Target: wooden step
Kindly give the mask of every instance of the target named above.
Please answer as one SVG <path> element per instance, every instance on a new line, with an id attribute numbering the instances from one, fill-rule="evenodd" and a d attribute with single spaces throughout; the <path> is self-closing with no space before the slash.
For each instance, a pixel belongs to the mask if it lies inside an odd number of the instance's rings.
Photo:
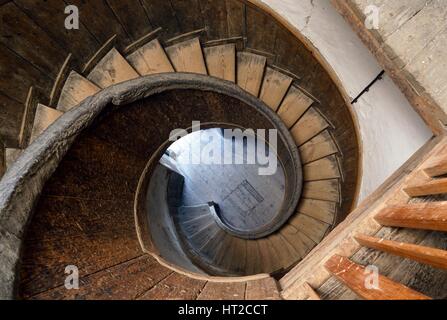
<path id="1" fill-rule="evenodd" d="M 23 151 L 22 149 L 10 148 L 5 148 L 5 162 L 6 168 L 8 168 L 19 158 Z"/>
<path id="2" fill-rule="evenodd" d="M 320 159 L 337 153 L 339 152 L 338 148 L 331 134 L 326 130 L 321 133 L 304 144 L 299 148 L 301 158 L 303 165 Z"/>
<path id="3" fill-rule="evenodd" d="M 294 126 L 299 119 L 304 115 L 306 111 L 310 108 L 314 101 L 303 93 L 303 92 L 294 86 L 291 86 L 278 111 L 278 115 L 289 129 Z"/>
<path id="4" fill-rule="evenodd" d="M 298 207 L 298 212 L 306 215 L 331 225 L 333 224 L 336 216 L 337 210 L 337 204 L 334 202 L 302 198 Z"/>
<path id="5" fill-rule="evenodd" d="M 207 75 L 207 70 L 199 38 L 195 38 L 171 46 L 166 48 L 166 52 L 170 59 L 174 67 L 177 72 L 186 72 Z"/>
<path id="6" fill-rule="evenodd" d="M 316 243 L 320 243 L 323 239 L 330 228 L 330 225 L 321 221 L 308 216 L 304 214 L 297 214 L 288 222 L 297 229 L 309 237 L 313 241 Z"/>
<path id="7" fill-rule="evenodd" d="M 257 274 L 262 273 L 262 264 L 260 252 L 258 245 L 258 242 L 255 240 L 248 240 L 247 243 L 246 264 L 246 273 L 249 274 Z"/>
<path id="8" fill-rule="evenodd" d="M 227 233 L 225 233 L 225 234 L 222 238 L 221 243 L 220 243 L 213 249 L 216 251 L 216 255 L 215 262 L 218 267 L 220 267 L 225 264 L 225 263 L 230 257 L 230 253 L 233 236 L 232 236 Z"/>
<path id="9" fill-rule="evenodd" d="M 132 67 L 123 56 L 119 53 L 117 49 L 113 48 L 106 55 L 93 69 L 90 73 L 87 78 L 92 82 L 101 88 L 106 88 L 115 84 L 116 84 L 133 79 L 138 78 L 139 74 Z"/>
<path id="10" fill-rule="evenodd" d="M 327 157 L 305 165 L 303 168 L 304 178 L 305 181 L 314 181 L 321 180 L 336 179 L 341 178 L 341 175 L 337 158 L 337 157 L 333 155 L 328 157 Z"/>
<path id="11" fill-rule="evenodd" d="M 376 238 L 364 235 L 359 235 L 354 238 L 362 245 L 366 247 L 409 259 L 441 269 L 447 270 L 447 251 L 428 247 L 405 243 Z"/>
<path id="12" fill-rule="evenodd" d="M 280 233 L 286 241 L 294 247 L 296 251 L 299 255 L 301 259 L 305 257 L 310 250 L 317 244 L 308 237 L 306 236 L 301 231 L 292 225 L 288 224 L 281 228 Z"/>
<path id="13" fill-rule="evenodd" d="M 225 241 L 227 234 L 226 232 L 219 228 L 219 232 L 212 237 L 210 239 L 205 245 L 200 248 L 201 257 L 202 257 L 211 264 L 216 265 L 218 261 L 219 257 L 220 252 L 221 253 L 220 249 L 225 245 L 224 241 Z"/>
<path id="14" fill-rule="evenodd" d="M 260 99 L 268 105 L 272 110 L 276 112 L 282 102 L 292 83 L 293 79 L 290 77 L 274 69 L 267 67 L 265 73 L 263 83 L 261 88 Z"/>
<path id="15" fill-rule="evenodd" d="M 208 70 L 209 75 L 217 78 L 233 82 L 236 82 L 236 48 L 235 44 L 227 44 L 223 45 L 215 46 L 205 48 L 204 51 L 206 63 Z"/>
<path id="16" fill-rule="evenodd" d="M 329 127 L 329 124 L 323 116 L 315 109 L 311 107 L 307 111 L 298 121 L 293 127 L 290 131 L 298 146 L 301 146 L 322 132 Z"/>
<path id="17" fill-rule="evenodd" d="M 427 230 L 442 231 L 447 232 L 447 202 L 437 202 L 433 203 L 413 204 L 402 206 L 389 207 L 382 210 L 375 218 L 377 222 L 384 226 Z"/>
<path id="18" fill-rule="evenodd" d="M 434 165 L 428 168 L 424 169 L 424 171 L 427 175 L 431 177 L 435 177 L 442 176 L 447 174 L 447 161 L 446 161 L 443 159 Z"/>
<path id="19" fill-rule="evenodd" d="M 367 278 L 370 274 L 366 271 L 364 267 L 357 264 L 344 257 L 335 255 L 326 262 L 325 266 L 328 271 L 360 297 L 367 300 L 426 300 L 430 298 L 415 291 L 401 284 L 395 282 L 383 276 L 379 275 L 379 289 L 368 289 L 365 284 L 369 283 Z"/>
<path id="20" fill-rule="evenodd" d="M 41 134 L 54 122 L 64 113 L 60 111 L 40 104 L 38 104 L 35 115 L 30 141 L 31 143 Z"/>
<path id="21" fill-rule="evenodd" d="M 175 71 L 166 53 L 160 43 L 158 39 L 154 39 L 148 43 L 143 46 L 133 53 L 127 56 L 127 59 L 131 66 L 142 76 L 155 74 L 175 72 Z"/>
<path id="22" fill-rule="evenodd" d="M 268 237 L 269 241 L 270 241 L 271 245 L 276 252 L 278 256 L 280 264 L 285 271 L 290 267 L 296 262 L 300 260 L 301 256 L 292 245 L 287 242 L 280 233 L 278 233 Z"/>
<path id="23" fill-rule="evenodd" d="M 221 230 L 216 223 L 211 223 L 208 225 L 199 232 L 192 236 L 188 238 L 188 241 L 193 248 L 199 253 L 201 253 L 202 249 L 215 237 L 216 237 L 220 230 Z"/>
<path id="24" fill-rule="evenodd" d="M 193 237 L 207 228 L 212 224 L 214 223 L 214 219 L 210 216 L 206 215 L 191 220 L 185 221 L 179 221 L 178 223 L 183 233 L 183 236 L 188 239 L 192 237 Z"/>
<path id="25" fill-rule="evenodd" d="M 264 71 L 267 61 L 266 57 L 247 52 L 239 52 L 237 55 L 237 83 L 242 89 L 255 96 L 258 97 L 261 87 L 263 81 Z"/>
<path id="26" fill-rule="evenodd" d="M 84 100 L 100 91 L 100 88 L 76 72 L 72 70 L 65 83 L 60 96 L 57 106 L 58 111 L 66 112 L 70 110 L 79 104 Z"/>
<path id="27" fill-rule="evenodd" d="M 261 256 L 262 266 L 263 271 L 264 269 L 264 273 L 271 273 L 277 271 L 281 268 L 281 264 L 279 260 L 279 257 L 268 238 L 263 238 L 258 240 L 258 244 Z"/>
<path id="28" fill-rule="evenodd" d="M 176 221 L 177 219 L 179 223 L 187 223 L 194 220 L 198 218 L 209 216 L 210 216 L 210 206 L 207 204 L 203 205 L 193 206 L 185 206 L 179 207 L 175 215 Z"/>
<path id="29" fill-rule="evenodd" d="M 229 270 L 233 273 L 241 275 L 245 275 L 246 266 L 247 244 L 247 240 L 238 238 L 234 236 L 232 240 L 231 251 L 231 260 L 229 266 Z"/>
<path id="30" fill-rule="evenodd" d="M 426 196 L 446 194 L 447 192 L 447 178 L 442 178 L 444 179 L 438 179 L 429 181 L 422 184 L 417 185 L 408 187 L 404 189 L 404 193 L 405 192 L 411 197 L 421 197 Z"/>
<path id="31" fill-rule="evenodd" d="M 341 198 L 340 189 L 340 181 L 337 179 L 331 179 L 333 180 L 312 181 L 306 182 L 303 187 L 303 198 L 319 200 L 331 201 L 333 202 L 340 203 L 340 196 Z"/>

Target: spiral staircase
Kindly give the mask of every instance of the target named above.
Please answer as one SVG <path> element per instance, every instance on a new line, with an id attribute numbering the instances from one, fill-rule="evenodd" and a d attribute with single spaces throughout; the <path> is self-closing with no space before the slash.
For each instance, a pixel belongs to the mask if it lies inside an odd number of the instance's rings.
<path id="1" fill-rule="evenodd" d="M 354 212 L 359 176 L 359 145 L 355 125 L 346 102 L 330 75 L 308 49 L 280 23 L 251 2 L 239 1 L 73 1 L 87 14 L 101 13 L 103 17 L 90 16 L 79 33 L 65 34 L 57 29 L 63 17 L 59 1 L 49 1 L 38 11 L 41 1 L 21 0 L 1 3 L 2 39 L 2 73 L 21 65 L 13 78 L 1 81 L 3 100 L 22 104 L 22 117 L 15 116 L 15 129 L 2 132 L 6 146 L 3 151 L 0 211 L 2 298 L 41 299 L 227 299 L 408 299 L 445 298 L 446 243 L 444 233 L 447 229 L 442 196 L 445 190 L 445 139 L 437 138 L 382 190 Z M 169 200 L 181 185 L 172 169 L 158 167 L 170 131 L 176 128 L 186 128 L 194 119 L 245 127 L 275 128 L 281 132 L 281 143 L 278 155 L 286 173 L 286 190 L 281 223 L 260 236 L 241 237 L 228 231 L 219 221 L 214 204 L 193 207 L 179 207 L 165 215 L 147 207 L 146 196 Z M 388 274 L 380 279 L 383 286 L 380 292 L 363 288 L 365 266 L 378 263 Z M 81 277 L 80 290 L 67 290 L 64 285 L 65 266 L 77 265 Z M 56 47 L 40 48 L 35 44 L 43 39 Z M 415 282 L 402 274 L 420 274 L 423 280 Z M 20 29 L 26 26 L 35 32 L 23 35 Z M 274 37 L 262 31 L 267 28 L 274 31 Z M 20 90 L 15 90 L 14 80 L 20 84 Z M 16 42 L 11 35 L 22 35 Z M 392 261 L 398 266 L 394 275 Z M 430 287 L 435 280 L 442 284 Z"/>

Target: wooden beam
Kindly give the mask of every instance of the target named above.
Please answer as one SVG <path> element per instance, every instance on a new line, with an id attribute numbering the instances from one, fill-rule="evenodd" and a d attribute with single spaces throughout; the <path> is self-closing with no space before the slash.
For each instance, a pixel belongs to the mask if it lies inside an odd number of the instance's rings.
<path id="1" fill-rule="evenodd" d="M 429 300 L 430 298 L 403 285 L 395 282 L 386 277 L 379 275 L 378 282 L 378 289 L 372 288 L 367 288 L 368 278 L 369 275 L 364 267 L 355 263 L 344 257 L 338 255 L 334 255 L 326 262 L 325 266 L 328 271 L 347 286 L 354 292 L 362 298 L 368 300 Z"/>
<path id="2" fill-rule="evenodd" d="M 316 301 L 321 300 L 320 296 L 316 292 L 307 282 L 303 284 L 304 291 L 305 290 L 308 294 L 308 299 L 306 300 Z"/>
<path id="3" fill-rule="evenodd" d="M 443 160 L 440 160 L 424 170 L 424 171 L 428 176 L 433 177 L 437 177 L 442 176 L 447 174 L 447 160 L 445 159 L 441 159 Z"/>
<path id="4" fill-rule="evenodd" d="M 447 193 L 447 177 L 446 179 L 442 179 L 434 180 L 418 185 L 408 187 L 403 190 L 411 197 L 418 197 L 434 195 L 438 195 Z"/>
<path id="5" fill-rule="evenodd" d="M 428 247 L 411 244 L 391 241 L 363 235 L 356 236 L 356 240 L 362 245 L 369 248 L 378 250 L 412 260 L 442 269 L 447 270 L 447 251 Z"/>
<path id="6" fill-rule="evenodd" d="M 396 227 L 440 231 L 447 232 L 447 202 L 438 202 L 434 203 L 414 204 L 402 206 L 389 207 L 382 210 L 374 219 L 383 226 Z"/>

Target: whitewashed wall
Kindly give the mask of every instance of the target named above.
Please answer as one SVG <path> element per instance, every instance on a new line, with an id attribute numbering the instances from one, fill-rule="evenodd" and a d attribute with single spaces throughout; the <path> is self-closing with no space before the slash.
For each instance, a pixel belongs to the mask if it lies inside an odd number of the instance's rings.
<path id="1" fill-rule="evenodd" d="M 363 147 L 363 173 L 360 194 L 360 201 L 364 199 L 376 189 L 432 136 L 431 132 L 422 121 L 399 90 L 389 78 L 385 78 L 374 85 L 369 92 L 364 94 L 353 107 L 358 119 Z M 356 34 L 331 5 L 329 0 L 261 0 L 287 20 L 295 27 L 313 44 L 332 67 L 352 100 L 356 97 L 379 75 L 382 70 L 373 56 L 363 44 Z"/>

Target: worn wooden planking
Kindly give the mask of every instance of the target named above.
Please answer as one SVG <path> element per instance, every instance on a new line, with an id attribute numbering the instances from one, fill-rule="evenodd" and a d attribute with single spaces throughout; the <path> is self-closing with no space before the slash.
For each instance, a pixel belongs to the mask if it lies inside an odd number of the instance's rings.
<path id="1" fill-rule="evenodd" d="M 325 267 L 335 276 L 357 294 L 363 298 L 369 300 L 427 300 L 429 298 L 405 286 L 395 282 L 383 276 L 379 275 L 379 289 L 370 289 L 366 288 L 368 274 L 363 266 L 358 265 L 350 261 L 347 258 L 335 255 L 325 263 Z"/>
<path id="2" fill-rule="evenodd" d="M 12 1 L 0 7 L 0 41 L 19 55 L 47 74 L 51 77 L 56 78 L 60 67 L 62 66 L 68 53 L 31 19 Z"/>
<path id="3" fill-rule="evenodd" d="M 127 55 L 127 59 L 131 66 L 141 75 L 149 75 L 154 74 L 174 72 L 174 69 L 166 53 L 160 43 L 158 39 L 154 39 L 140 48 L 136 51 L 128 56 Z"/>
<path id="4" fill-rule="evenodd" d="M 154 259 L 147 255 L 145 255 L 117 265 L 87 276 L 81 276 L 79 290 L 68 290 L 63 286 L 48 290 L 31 297 L 34 300 L 134 300 L 149 290 L 161 280 L 173 272 L 162 266 Z"/>
<path id="5" fill-rule="evenodd" d="M 159 27 L 163 28 L 162 33 L 162 40 L 164 41 L 173 37 L 181 33 L 181 29 L 177 18 L 174 9 L 173 9 L 170 1 L 160 0 L 140 0 L 154 28 L 158 28 Z"/>
<path id="6" fill-rule="evenodd" d="M 258 50 L 268 53 L 274 53 L 276 37 L 276 34 L 279 27 L 276 21 L 267 14 L 259 9 L 249 5 L 246 10 L 247 40 L 247 47 Z M 265 30 L 267 32 L 258 32 L 261 30 Z"/>
<path id="7" fill-rule="evenodd" d="M 245 52 L 239 52 L 237 55 L 237 84 L 243 89 L 249 93 L 257 97 L 259 94 L 263 79 L 264 74 L 264 70 L 267 62 L 265 57 L 251 53 Z"/>
<path id="8" fill-rule="evenodd" d="M 102 88 L 106 88 L 112 85 L 116 84 L 139 77 L 138 73 L 137 73 L 117 50 L 113 48 L 95 67 L 90 73 L 87 78 L 92 82 Z"/>
<path id="9" fill-rule="evenodd" d="M 228 32 L 227 13 L 227 8 L 225 0 L 220 1 L 208 0 L 200 0 L 200 5 L 202 13 L 203 18 L 204 26 L 207 26 L 207 37 L 208 41 L 223 39 L 229 38 Z"/>
<path id="10" fill-rule="evenodd" d="M 100 44 L 106 43 L 112 36 L 116 35 L 118 39 L 118 43 L 124 47 L 131 43 L 131 39 L 123 28 L 107 1 L 95 1 L 71 0 L 70 4 L 78 7 L 80 14 L 80 21 L 91 34 L 97 39 Z"/>
<path id="11" fill-rule="evenodd" d="M 67 112 L 75 106 L 79 104 L 84 100 L 89 97 L 99 92 L 100 88 L 76 72 L 72 71 L 66 80 L 61 92 L 59 100 L 57 104 L 57 109 L 63 112 Z"/>
<path id="12" fill-rule="evenodd" d="M 247 240 L 234 237 L 233 239 L 232 246 L 232 253 L 231 258 L 230 271 L 236 274 L 246 275 L 245 274 L 246 267 L 247 245 Z"/>
<path id="13" fill-rule="evenodd" d="M 376 221 L 385 226 L 419 229 L 426 230 L 447 231 L 447 202 L 435 202 L 433 203 L 411 204 L 403 206 L 394 206 L 385 208 L 375 216 Z"/>
<path id="14" fill-rule="evenodd" d="M 199 38 L 193 38 L 195 39 L 188 40 L 166 48 L 166 52 L 168 55 L 174 67 L 177 72 L 185 72 L 196 73 L 205 75 L 207 74 L 207 70 Z"/>
<path id="15" fill-rule="evenodd" d="M 339 152 L 338 148 L 331 134 L 326 130 L 321 133 L 302 145 L 299 149 L 300 154 L 303 165 L 320 159 L 337 153 Z"/>
<path id="16" fill-rule="evenodd" d="M 303 259 L 310 250 L 310 248 L 314 247 L 315 243 L 308 238 L 303 236 L 302 232 L 292 225 L 287 223 L 280 231 L 280 233 L 286 241 L 294 247 L 295 251 L 299 254 L 299 259 Z"/>
<path id="17" fill-rule="evenodd" d="M 206 283 L 206 281 L 193 279 L 183 275 L 177 273 L 173 273 L 160 282 L 150 290 L 138 298 L 138 300 L 195 300 Z"/>
<path id="18" fill-rule="evenodd" d="M 301 146 L 329 127 L 329 124 L 323 116 L 317 111 L 313 108 L 309 108 L 306 112 L 298 121 L 293 127 L 290 131 L 298 146 Z"/>
<path id="19" fill-rule="evenodd" d="M 215 77 L 232 82 L 236 82 L 236 48 L 235 44 L 228 44 L 224 45 L 209 47 L 205 48 L 204 51 L 206 63 L 208 70 L 209 75 Z"/>
<path id="20" fill-rule="evenodd" d="M 140 0 L 128 0 L 124 1 L 118 0 L 106 0 L 118 20 L 128 36 L 133 40 L 137 40 L 153 30 L 153 28 L 147 15 L 144 9 L 141 4 Z"/>
<path id="21" fill-rule="evenodd" d="M 269 239 L 267 238 L 263 238 L 258 240 L 258 244 L 260 252 L 261 258 L 262 266 L 264 273 L 271 273 L 277 271 L 281 268 L 281 264 L 279 260 L 279 258 Z"/>
<path id="22" fill-rule="evenodd" d="M 275 234 L 268 237 L 268 238 L 273 248 L 276 252 L 280 262 L 282 270 L 288 270 L 294 263 L 298 261 L 301 257 L 294 247 L 289 243 L 278 233 Z"/>
<path id="23" fill-rule="evenodd" d="M 16 147 L 20 146 L 20 140 L 21 124 L 24 114 L 25 104 L 14 100 L 0 92 L 0 135 L 2 138 L 4 144 L 7 145 Z"/>
<path id="24" fill-rule="evenodd" d="M 255 240 L 248 240 L 250 241 L 247 241 L 246 264 L 245 262 L 246 270 L 246 274 L 257 274 L 262 272 L 262 266 L 261 257 L 257 241 Z"/>
<path id="25" fill-rule="evenodd" d="M 246 286 L 246 282 L 234 283 L 224 283 L 208 282 L 203 289 L 196 300 L 244 300 L 245 298 Z"/>
<path id="26" fill-rule="evenodd" d="M 260 99 L 266 103 L 272 110 L 276 112 L 281 104 L 292 83 L 293 79 L 290 77 L 274 69 L 267 67 L 265 73 L 260 95 Z"/>
<path id="27" fill-rule="evenodd" d="M 310 107 L 313 103 L 313 100 L 307 96 L 300 90 L 294 86 L 291 86 L 278 111 L 278 115 L 283 121 L 288 128 L 291 128 L 302 116 Z"/>
<path id="28" fill-rule="evenodd" d="M 435 178 L 433 177 L 437 177 L 442 176 L 447 174 L 447 163 L 446 158 L 443 154 L 443 157 L 438 159 L 435 160 L 437 161 L 431 162 L 429 167 L 424 168 L 424 172 L 429 176 Z"/>
<path id="29" fill-rule="evenodd" d="M 290 224 L 294 226 L 298 230 L 307 235 L 310 239 L 316 243 L 320 243 L 326 234 L 330 227 L 330 225 L 319 220 L 313 218 L 309 216 L 302 214 L 297 214 L 290 220 Z"/>
<path id="30" fill-rule="evenodd" d="M 338 179 L 331 179 L 333 180 L 314 181 L 310 181 L 305 183 L 303 187 L 303 197 L 309 199 L 322 200 L 326 201 L 330 201 L 338 203 L 340 202 L 340 183 Z"/>
<path id="31" fill-rule="evenodd" d="M 80 62 L 87 58 L 93 56 L 99 45 L 98 41 L 95 38 L 86 28 L 81 17 L 81 22 L 78 30 L 68 30 L 63 27 L 67 16 L 64 12 L 67 5 L 65 2 L 57 0 L 18 0 L 13 2 L 15 3 L 42 28 L 58 43 L 75 57 L 76 60 Z"/>
<path id="32" fill-rule="evenodd" d="M 308 299 L 306 300 L 317 301 L 321 300 L 321 298 L 316 292 L 308 283 L 304 283 L 303 286 L 304 290 L 307 291 L 308 297 Z"/>
<path id="33" fill-rule="evenodd" d="M 200 0 L 192 0 L 188 1 L 180 0 L 170 0 L 171 3 L 176 15 L 178 22 L 183 33 L 185 33 L 201 29 L 205 27 L 204 22 L 202 15 Z"/>
<path id="34" fill-rule="evenodd" d="M 306 215 L 326 223 L 331 225 L 334 223 L 337 210 L 337 204 L 334 202 L 302 198 L 302 199 L 298 207 L 298 212 Z"/>
<path id="35" fill-rule="evenodd" d="M 5 150 L 3 142 L 0 139 L 0 180 L 5 173 L 7 168 L 6 163 L 6 150 Z"/>
<path id="36" fill-rule="evenodd" d="M 54 122 L 64 113 L 57 110 L 43 105 L 38 103 L 34 120 L 30 141 L 32 142 L 42 133 Z"/>
<path id="37" fill-rule="evenodd" d="M 359 235 L 354 238 L 363 246 L 378 250 L 426 264 L 441 269 L 447 270 L 447 251 L 413 244 L 393 241 L 363 235 Z"/>
<path id="38" fill-rule="evenodd" d="M 0 66 L 1 64 L 0 77 L 1 95 L 20 103 L 25 103 L 29 93 L 30 87 L 34 87 L 44 94 L 50 95 L 53 79 L 45 72 L 37 68 L 30 62 L 22 58 L 10 49 L 0 43 Z M 2 98 L 2 104 L 7 103 L 6 98 Z"/>
<path id="39" fill-rule="evenodd" d="M 307 164 L 303 167 L 304 179 L 306 182 L 308 181 L 329 180 L 341 178 L 341 175 L 337 158 L 336 156 L 330 156 L 325 158 L 324 158 L 311 163 Z"/>
<path id="40" fill-rule="evenodd" d="M 253 301 L 254 300 L 281 300 L 278 285 L 275 279 L 269 276 L 268 278 L 251 281 L 247 281 L 246 288 L 245 299 Z"/>
<path id="41" fill-rule="evenodd" d="M 245 7 L 246 7 L 244 3 L 238 0 L 222 0 L 225 1 L 227 13 L 228 37 L 232 38 L 233 37 L 241 37 L 245 36 Z"/>
<path id="42" fill-rule="evenodd" d="M 447 177 L 442 179 L 437 179 L 428 181 L 420 184 L 414 185 L 409 184 L 404 190 L 410 197 L 418 197 L 434 195 L 439 195 L 447 193 Z"/>

